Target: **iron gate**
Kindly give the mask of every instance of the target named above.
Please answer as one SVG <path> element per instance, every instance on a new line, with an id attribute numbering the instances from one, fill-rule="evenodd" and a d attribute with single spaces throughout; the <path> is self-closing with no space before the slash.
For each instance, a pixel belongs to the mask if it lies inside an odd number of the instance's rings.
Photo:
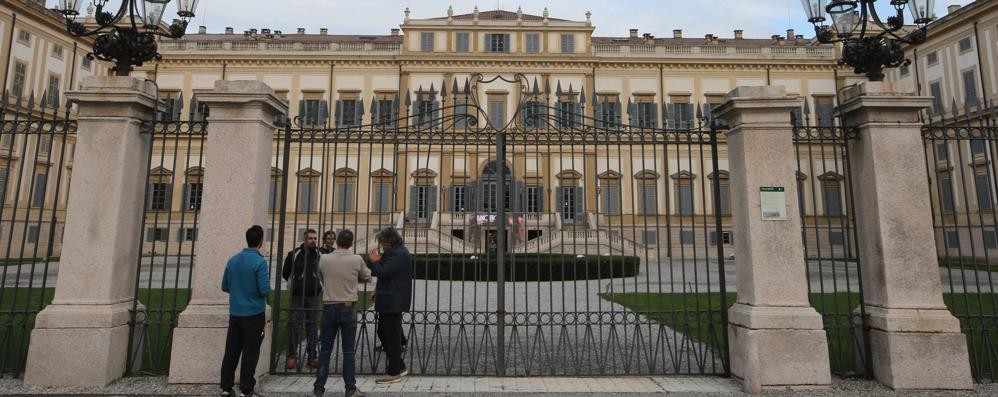
<path id="1" fill-rule="evenodd" d="M 425 374 L 506 375 L 727 374 L 726 308 L 733 298 L 725 293 L 724 247 L 732 244 L 726 161 L 717 157 L 719 134 L 696 104 L 660 107 L 652 101 L 598 95 L 555 82 L 531 83 L 523 74 L 511 78 L 470 75 L 463 84 L 456 80 L 401 95 L 373 97 L 366 107 L 362 98 L 337 100 L 331 128 L 324 116 L 330 112 L 301 107 L 299 117 L 278 133 L 272 183 L 271 263 L 274 275 L 281 275 L 286 254 L 301 242 L 303 231 L 314 228 L 320 237 L 328 230 L 352 229 L 356 234 L 355 252 L 363 253 L 376 246 L 372 237 L 378 229 L 390 226 L 399 229 L 415 262 L 413 310 L 402 318 L 408 341 L 404 356 L 411 372 Z M 305 372 L 317 314 L 309 315 L 290 305 L 286 282 L 277 276 L 271 369 L 275 373 Z M 375 315 L 365 297 L 374 287 L 363 288 L 356 349 L 359 373 L 377 373 L 383 362 L 374 333 Z M 299 358 L 294 370 L 286 367 L 288 354 Z M 512 98 L 486 90 L 486 86 L 512 93 Z M 620 124 L 623 111 L 629 114 L 629 125 Z M 302 316 L 291 324 L 288 316 Z"/>

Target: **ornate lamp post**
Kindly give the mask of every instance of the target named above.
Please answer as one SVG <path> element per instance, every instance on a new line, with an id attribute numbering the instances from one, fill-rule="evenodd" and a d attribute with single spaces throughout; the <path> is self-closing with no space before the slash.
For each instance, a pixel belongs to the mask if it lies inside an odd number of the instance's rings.
<path id="1" fill-rule="evenodd" d="M 883 21 L 877 13 L 875 6 L 876 0 L 832 0 L 829 5 L 827 0 L 801 0 L 809 21 L 814 25 L 817 39 L 822 43 L 843 42 L 843 56 L 839 62 L 853 67 L 857 74 L 864 73 L 872 81 L 883 81 L 883 67 L 896 67 L 911 63 L 904 56 L 900 43 L 919 44 L 926 41 L 926 25 L 934 19 L 933 11 L 935 0 L 889 0 L 897 13 Z M 901 32 L 905 22 L 903 10 L 911 2 L 910 11 L 917 29 L 905 35 Z M 832 27 L 824 25 L 826 12 L 831 17 Z"/>
<path id="2" fill-rule="evenodd" d="M 95 19 L 97 27 L 91 30 L 86 26 L 76 20 L 84 0 L 59 0 L 56 10 L 66 17 L 67 31 L 76 36 L 96 36 L 92 52 L 89 57 L 111 62 L 116 65 L 111 69 L 119 76 L 128 76 L 135 66 L 141 66 L 144 62 L 159 58 L 156 36 L 179 38 L 184 35 L 189 22 L 194 16 L 199 0 L 177 0 L 177 5 L 179 20 L 174 20 L 166 31 L 160 31 L 160 25 L 164 12 L 170 0 L 122 0 L 120 8 L 114 13 L 104 10 L 109 0 L 91 0 L 96 9 Z"/>

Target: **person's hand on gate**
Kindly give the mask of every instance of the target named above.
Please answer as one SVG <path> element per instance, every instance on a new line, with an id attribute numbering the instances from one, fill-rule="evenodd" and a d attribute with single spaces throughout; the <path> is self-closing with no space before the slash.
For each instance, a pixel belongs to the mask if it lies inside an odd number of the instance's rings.
<path id="1" fill-rule="evenodd" d="M 375 249 L 373 249 L 369 251 L 369 257 L 372 262 L 378 262 L 380 261 L 382 257 L 380 253 Z"/>

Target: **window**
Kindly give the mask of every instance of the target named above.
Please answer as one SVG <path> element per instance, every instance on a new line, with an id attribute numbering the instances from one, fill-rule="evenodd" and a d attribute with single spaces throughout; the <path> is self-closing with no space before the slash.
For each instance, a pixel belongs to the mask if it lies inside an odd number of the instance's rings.
<path id="1" fill-rule="evenodd" d="M 431 32 L 422 32 L 420 35 L 420 48 L 421 52 L 432 52 L 434 49 L 435 34 Z"/>
<path id="2" fill-rule="evenodd" d="M 539 34 L 535 33 L 529 33 L 531 34 L 526 34 L 525 39 L 525 48 L 527 53 L 535 54 L 540 52 L 540 41 Z"/>
<path id="3" fill-rule="evenodd" d="M 92 66 L 92 58 L 88 57 L 89 56 L 84 56 L 82 59 L 82 68 L 85 70 L 91 70 Z"/>
<path id="4" fill-rule="evenodd" d="M 656 230 L 644 230 L 642 234 L 643 234 L 643 241 L 645 245 L 656 245 L 658 239 Z"/>
<path id="5" fill-rule="evenodd" d="M 415 103 L 416 113 L 416 121 L 421 127 L 426 128 L 431 127 L 433 122 L 438 119 L 440 106 L 436 101 L 435 92 L 429 91 L 417 93 L 417 99 Z"/>
<path id="6" fill-rule="evenodd" d="M 416 220 L 430 220 L 432 215 L 436 210 L 436 186 L 424 185 L 418 185 L 412 187 L 413 190 L 411 199 L 413 203 L 413 210 Z"/>
<path id="7" fill-rule="evenodd" d="M 945 234 L 946 244 L 948 248 L 957 248 L 960 244 L 959 239 L 959 235 L 957 231 L 947 231 Z"/>
<path id="8" fill-rule="evenodd" d="M 506 119 L 507 121 L 505 112 L 506 102 L 504 95 L 501 99 L 497 98 L 491 99 L 489 101 L 489 119 L 493 127 L 500 128 L 506 125 Z"/>
<path id="9" fill-rule="evenodd" d="M 985 173 L 975 175 L 975 188 L 977 197 L 978 209 L 981 211 L 991 211 L 993 208 L 990 186 L 991 186 L 989 175 Z"/>
<path id="10" fill-rule="evenodd" d="M 900 76 L 904 77 L 909 75 L 910 73 L 910 69 L 908 64 L 904 64 L 900 65 L 899 70 Z"/>
<path id="11" fill-rule="evenodd" d="M 360 125 L 363 115 L 361 114 L 357 99 L 345 99 L 337 101 L 336 116 L 336 126 L 341 127 L 351 127 Z"/>
<path id="12" fill-rule="evenodd" d="M 31 35 L 31 33 L 25 30 L 21 29 L 18 33 L 17 40 L 23 44 L 28 45 L 30 45 Z"/>
<path id="13" fill-rule="evenodd" d="M 998 234 L 993 230 L 984 230 L 983 233 L 984 247 L 987 249 L 998 249 Z"/>
<path id="14" fill-rule="evenodd" d="M 347 212 L 352 211 L 354 198 L 353 197 L 354 185 L 351 183 L 338 183 L 335 188 L 336 200 L 335 208 L 337 212 Z"/>
<path id="15" fill-rule="evenodd" d="M 197 241 L 197 228 L 181 228 L 180 233 L 181 241 L 188 241 L 192 242 Z"/>
<path id="16" fill-rule="evenodd" d="M 497 53 L 505 53 L 509 51 L 510 34 L 486 34 L 485 36 L 486 48 L 486 52 Z"/>
<path id="17" fill-rule="evenodd" d="M 326 126 L 328 119 L 328 102 L 322 99 L 320 94 L 306 94 L 306 97 L 299 102 L 299 116 L 304 126 L 311 128 L 322 127 Z M 316 97 L 308 98 L 313 95 Z"/>
<path id="18" fill-rule="evenodd" d="M 382 213 L 391 212 L 392 189 L 392 185 L 385 183 L 376 183 L 373 188 L 373 212 Z"/>
<path id="19" fill-rule="evenodd" d="M 971 50 L 972 48 L 972 44 L 971 37 L 966 37 L 964 38 L 959 40 L 958 45 L 960 54 Z"/>
<path id="20" fill-rule="evenodd" d="M 818 127 L 832 127 L 834 124 L 834 103 L 833 101 L 834 97 L 830 96 L 815 96 L 814 98 L 816 121 Z"/>
<path id="21" fill-rule="evenodd" d="M 733 241 L 732 232 L 728 231 L 723 231 L 721 234 L 721 244 L 726 245 L 732 245 Z M 717 235 L 716 231 L 711 231 L 708 236 L 709 241 L 709 245 L 716 246 L 718 242 L 717 239 Z"/>
<path id="22" fill-rule="evenodd" d="M 18 97 L 22 97 L 24 94 L 27 72 L 27 65 L 21 62 L 15 61 L 14 68 L 14 72 L 12 82 L 12 93 Z"/>
<path id="23" fill-rule="evenodd" d="M 41 157 L 46 158 L 50 157 L 51 152 L 52 148 L 52 142 L 53 136 L 45 134 L 39 136 L 38 156 Z"/>
<path id="24" fill-rule="evenodd" d="M 637 103 L 635 105 L 633 118 L 631 125 L 640 128 L 653 128 L 657 127 L 658 121 L 658 107 L 653 97 L 640 97 L 636 99 Z"/>
<path id="25" fill-rule="evenodd" d="M 521 122 L 524 128 L 541 128 L 547 125 L 545 116 L 546 108 L 546 104 L 536 100 L 526 100 L 523 104 L 520 112 Z"/>
<path id="26" fill-rule="evenodd" d="M 526 195 L 527 199 L 526 208 L 526 212 L 531 213 L 539 213 L 543 211 L 543 188 L 540 186 L 526 186 Z"/>
<path id="27" fill-rule="evenodd" d="M 976 89 L 976 73 L 974 69 L 966 71 L 962 73 L 963 85 L 966 96 L 965 103 L 967 106 L 974 105 L 978 104 L 978 93 Z"/>
<path id="28" fill-rule="evenodd" d="M 945 108 L 943 104 L 943 99 L 940 82 L 934 82 L 929 84 L 929 88 L 930 94 L 933 98 L 932 103 L 932 113 L 939 115 L 943 115 L 945 112 Z"/>
<path id="29" fill-rule="evenodd" d="M 657 214 L 657 186 L 652 184 L 650 185 L 644 185 L 640 186 L 639 213 L 645 215 L 653 215 Z"/>
<path id="30" fill-rule="evenodd" d="M 565 96 L 556 104 L 556 124 L 558 128 L 570 129 L 581 124 L 582 114 L 582 104 L 576 102 L 573 94 L 571 97 Z"/>
<path id="31" fill-rule="evenodd" d="M 281 198 L 282 180 L 281 171 L 274 169 L 272 172 L 270 183 L 268 206 L 270 212 L 277 212 Z"/>
<path id="32" fill-rule="evenodd" d="M 987 150 L 988 141 L 982 139 L 972 139 L 970 142 L 970 146 L 971 152 L 973 156 L 983 156 Z"/>
<path id="33" fill-rule="evenodd" d="M 833 231 L 829 233 L 829 244 L 833 246 L 844 246 L 845 242 L 844 233 L 840 231 Z"/>
<path id="34" fill-rule="evenodd" d="M 684 129 L 692 128 L 694 117 L 692 104 L 689 103 L 691 97 L 687 96 L 672 96 L 670 99 L 671 103 L 666 105 L 666 114 L 667 128 Z"/>
<path id="35" fill-rule="evenodd" d="M 34 183 L 35 183 L 31 202 L 31 206 L 35 208 L 40 208 L 44 206 L 47 183 L 47 171 L 40 171 L 36 174 Z"/>
<path id="36" fill-rule="evenodd" d="M 202 202 L 203 192 L 203 184 L 200 176 L 190 179 L 185 186 L 185 203 L 184 208 L 188 211 L 200 211 Z"/>
<path id="37" fill-rule="evenodd" d="M 40 227 L 36 225 L 28 226 L 26 239 L 28 244 L 34 244 L 38 243 L 40 231 Z"/>
<path id="38" fill-rule="evenodd" d="M 941 209 L 943 213 L 951 214 L 955 212 L 955 204 L 953 195 L 952 180 L 948 177 L 944 178 L 940 178 L 939 183 L 941 198 L 940 200 L 941 204 Z"/>
<path id="39" fill-rule="evenodd" d="M 465 53 L 470 52 L 470 34 L 466 32 L 460 32 L 456 34 L 456 40 L 455 51 L 461 53 Z"/>
<path id="40" fill-rule="evenodd" d="M 948 146 L 944 141 L 943 143 L 939 143 L 935 145 L 936 161 L 939 162 L 948 162 L 949 158 L 948 154 Z"/>
<path id="41" fill-rule="evenodd" d="M 825 213 L 828 216 L 839 216 L 843 215 L 842 201 L 841 196 L 841 188 L 838 180 L 826 180 L 823 186 Z"/>
<path id="42" fill-rule="evenodd" d="M 561 34 L 561 53 L 565 54 L 570 53 L 575 53 L 575 36 L 572 34 Z"/>
<path id="43" fill-rule="evenodd" d="M 601 192 L 603 204 L 603 213 L 610 215 L 617 215 L 621 214 L 620 195 L 620 190 L 619 179 L 610 179 L 604 180 Z"/>
<path id="44" fill-rule="evenodd" d="M 458 212 L 465 212 L 467 209 L 467 186 L 461 185 L 451 186 L 451 211 Z"/>
<path id="45" fill-rule="evenodd" d="M 150 200 L 149 209 L 153 211 L 168 211 L 172 207 L 170 206 L 172 194 L 172 183 L 162 180 L 151 183 L 150 192 L 151 193 Z"/>
<path id="46" fill-rule="evenodd" d="M 300 212 L 314 212 L 318 210 L 319 182 L 317 177 L 305 176 L 303 177 L 299 177 L 299 183 L 297 195 L 298 200 L 297 211 Z"/>
<path id="47" fill-rule="evenodd" d="M 6 195 L 7 187 L 9 176 L 9 170 L 6 166 L 1 168 L 0 169 L 0 205 L 6 204 Z"/>
<path id="48" fill-rule="evenodd" d="M 376 101 L 374 105 L 376 114 L 374 122 L 377 124 L 393 124 L 396 118 L 396 111 L 394 107 L 394 100 L 385 94 L 384 96 Z"/>
<path id="49" fill-rule="evenodd" d="M 55 108 L 60 107 L 60 77 L 56 75 L 49 75 L 47 88 L 46 93 L 46 99 L 48 106 Z"/>
<path id="50" fill-rule="evenodd" d="M 720 214 L 723 216 L 731 216 L 730 203 L 730 192 L 729 175 L 726 171 L 722 171 L 713 173 L 710 178 L 719 177 L 719 194 Z"/>
<path id="51" fill-rule="evenodd" d="M 594 113 L 596 117 L 596 128 L 618 129 L 621 123 L 621 110 L 620 112 L 621 103 L 615 94 L 601 94 L 597 96 L 597 102 L 594 108 Z"/>
<path id="52" fill-rule="evenodd" d="M 575 186 L 563 186 L 557 188 L 558 205 L 563 223 L 573 223 L 584 222 L 584 192 L 583 188 Z M 577 179 L 573 179 L 563 178 L 561 183 L 570 185 L 579 183 Z"/>
<path id="53" fill-rule="evenodd" d="M 694 231 L 680 231 L 680 244 L 687 245 L 695 244 L 695 235 Z"/>
<path id="54" fill-rule="evenodd" d="M 52 56 L 56 58 L 61 59 L 63 58 L 64 49 L 62 45 L 57 44 L 53 44 L 52 49 Z"/>
<path id="55" fill-rule="evenodd" d="M 169 239 L 169 230 L 166 228 L 148 228 L 146 232 L 146 242 L 167 242 Z"/>
<path id="56" fill-rule="evenodd" d="M 679 215 L 693 215 L 694 211 L 693 194 L 693 175 L 686 171 L 681 171 L 681 172 L 672 176 L 675 184 L 676 209 Z"/>
<path id="57" fill-rule="evenodd" d="M 713 111 L 723 103 L 725 94 L 709 94 L 705 96 L 706 100 L 705 111 L 705 115 L 709 120 L 713 121 L 718 128 L 727 129 L 729 126 L 725 120 L 715 118 Z"/>
<path id="58" fill-rule="evenodd" d="M 938 52 L 934 51 L 929 53 L 926 56 L 927 64 L 930 66 L 937 64 L 939 62 L 938 57 Z"/>

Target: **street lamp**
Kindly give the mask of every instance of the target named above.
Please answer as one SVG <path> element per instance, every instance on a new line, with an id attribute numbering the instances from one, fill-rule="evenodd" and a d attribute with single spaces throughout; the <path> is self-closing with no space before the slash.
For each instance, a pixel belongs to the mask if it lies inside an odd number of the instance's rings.
<path id="1" fill-rule="evenodd" d="M 883 81 L 883 67 L 896 67 L 911 63 L 904 56 L 901 43 L 920 44 L 926 41 L 926 25 L 934 19 L 933 10 L 935 0 L 890 0 L 890 4 L 894 7 L 896 14 L 888 17 L 885 22 L 878 16 L 875 5 L 876 0 L 821 0 L 801 0 L 809 21 L 815 26 L 816 38 L 822 43 L 843 42 L 843 55 L 839 63 L 851 66 L 857 74 L 865 74 L 872 81 Z M 905 24 L 904 9 L 911 2 L 910 11 L 917 29 L 903 36 L 901 31 Z M 825 12 L 831 17 L 832 23 L 831 27 L 825 25 Z"/>
<path id="2" fill-rule="evenodd" d="M 123 0 L 119 9 L 114 14 L 104 10 L 109 0 L 91 0 L 96 9 L 95 20 L 97 27 L 92 29 L 77 20 L 84 0 L 59 0 L 55 10 L 65 17 L 68 31 L 77 37 L 95 36 L 92 53 L 86 56 L 114 63 L 113 71 L 119 76 L 128 76 L 135 66 L 140 66 L 147 61 L 160 58 L 155 36 L 163 36 L 176 39 L 184 36 L 189 21 L 194 17 L 199 0 L 176 0 L 179 20 L 175 19 L 166 31 L 160 31 L 160 25 L 165 9 L 171 0 Z"/>

